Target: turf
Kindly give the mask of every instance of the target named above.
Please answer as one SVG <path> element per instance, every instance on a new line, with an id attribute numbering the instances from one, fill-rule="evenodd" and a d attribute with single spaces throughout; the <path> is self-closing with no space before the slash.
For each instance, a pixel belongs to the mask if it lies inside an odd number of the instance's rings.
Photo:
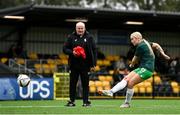
<path id="1" fill-rule="evenodd" d="M 132 103 L 131 108 L 119 108 L 120 104 L 125 100 L 119 99 L 114 100 L 108 99 L 106 100 L 91 100 L 93 106 L 89 107 L 82 107 L 82 100 L 77 100 L 76 103 L 76 107 L 65 107 L 66 101 L 58 100 L 53 100 L 27 101 L 0 101 L 0 114 L 180 114 L 180 100 L 150 100 L 152 99 L 146 100 L 133 100 Z"/>

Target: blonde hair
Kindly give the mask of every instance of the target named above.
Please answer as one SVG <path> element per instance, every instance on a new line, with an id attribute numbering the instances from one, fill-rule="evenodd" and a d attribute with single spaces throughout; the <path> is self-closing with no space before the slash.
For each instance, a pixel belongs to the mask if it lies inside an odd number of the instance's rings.
<path id="1" fill-rule="evenodd" d="M 133 32 L 130 36 L 130 38 L 135 38 L 133 37 L 137 38 L 142 39 L 142 36 L 140 32 Z"/>

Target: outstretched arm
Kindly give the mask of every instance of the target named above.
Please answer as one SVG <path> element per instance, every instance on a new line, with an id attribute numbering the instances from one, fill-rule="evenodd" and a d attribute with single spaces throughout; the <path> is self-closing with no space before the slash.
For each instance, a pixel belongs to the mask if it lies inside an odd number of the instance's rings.
<path id="1" fill-rule="evenodd" d="M 155 50 L 158 51 L 163 58 L 167 60 L 171 59 L 170 58 L 166 53 L 165 55 L 164 51 L 161 46 L 157 43 L 152 43 L 152 47 L 154 51 Z"/>

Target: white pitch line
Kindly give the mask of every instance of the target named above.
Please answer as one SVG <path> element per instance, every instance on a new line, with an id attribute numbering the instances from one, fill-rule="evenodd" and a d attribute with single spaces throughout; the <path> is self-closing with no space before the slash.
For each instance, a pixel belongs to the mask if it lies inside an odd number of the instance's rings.
<path id="1" fill-rule="evenodd" d="M 64 107 L 69 108 L 74 108 L 79 107 L 79 105 L 74 107 L 70 107 L 62 106 L 63 105 L 59 106 L 52 106 L 54 105 L 50 106 L 45 106 L 41 105 L 37 106 L 38 105 L 34 106 L 27 106 L 29 105 L 25 106 L 26 105 L 19 106 L 13 105 L 15 106 L 6 106 L 0 105 L 0 108 L 66 108 Z M 161 108 L 179 108 L 175 106 L 169 106 L 163 105 L 165 106 L 152 106 L 146 107 L 136 106 L 132 107 L 135 108 L 144 109 L 142 108 L 146 109 L 149 109 L 158 108 L 156 107 Z M 114 105 L 93 105 L 90 107 L 109 107 L 107 108 L 112 107 L 114 107 L 115 108 L 120 106 Z"/>
<path id="2" fill-rule="evenodd" d="M 0 108 L 54 108 L 65 107 L 67 106 L 2 106 L 1 104 Z M 118 106 L 112 105 L 92 105 L 92 107 L 116 107 Z M 68 106 L 68 108 L 69 108 L 69 107 Z M 72 106 L 72 108 L 73 108 L 73 107 Z"/>

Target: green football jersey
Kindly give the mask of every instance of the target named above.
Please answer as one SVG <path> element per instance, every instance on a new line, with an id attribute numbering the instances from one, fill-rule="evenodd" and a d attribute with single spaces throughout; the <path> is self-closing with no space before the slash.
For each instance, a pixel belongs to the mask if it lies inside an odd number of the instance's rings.
<path id="1" fill-rule="evenodd" d="M 139 59 L 139 67 L 142 68 L 146 68 L 148 70 L 153 72 L 154 70 L 155 56 L 153 51 L 150 45 L 147 41 L 143 39 L 143 41 L 137 45 L 135 53 L 135 57 L 136 55 Z"/>

